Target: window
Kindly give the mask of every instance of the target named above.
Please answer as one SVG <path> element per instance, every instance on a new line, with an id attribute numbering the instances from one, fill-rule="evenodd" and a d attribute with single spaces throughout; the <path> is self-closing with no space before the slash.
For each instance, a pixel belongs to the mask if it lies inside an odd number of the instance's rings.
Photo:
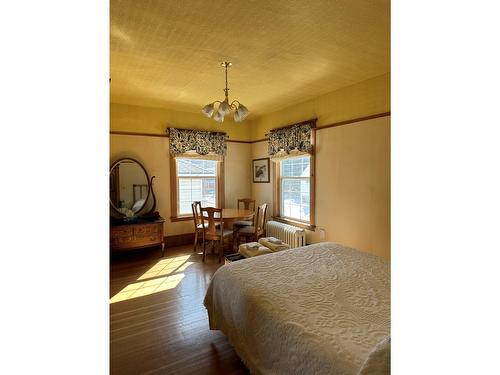
<path id="1" fill-rule="evenodd" d="M 212 160 L 188 159 L 177 158 L 176 165 L 178 184 L 178 215 L 190 215 L 192 211 L 191 205 L 193 201 L 201 201 L 203 207 L 216 207 L 217 198 L 216 179 L 216 161 Z"/>
<path id="2" fill-rule="evenodd" d="M 223 164 L 221 161 L 189 158 L 175 158 L 171 162 L 172 219 L 190 219 L 192 216 L 192 210 L 191 205 L 193 201 L 202 201 L 202 206 L 221 207 L 223 193 L 221 185 L 222 176 L 221 169 Z"/>
<path id="3" fill-rule="evenodd" d="M 289 218 L 305 222 L 310 222 L 310 156 L 299 157 L 286 159 L 280 162 L 281 164 L 280 169 L 281 173 L 280 178 L 280 217 Z"/>
<path id="4" fill-rule="evenodd" d="M 274 220 L 311 230 L 315 230 L 314 183 L 314 154 L 292 157 L 273 162 L 274 189 L 273 198 L 273 218 Z"/>

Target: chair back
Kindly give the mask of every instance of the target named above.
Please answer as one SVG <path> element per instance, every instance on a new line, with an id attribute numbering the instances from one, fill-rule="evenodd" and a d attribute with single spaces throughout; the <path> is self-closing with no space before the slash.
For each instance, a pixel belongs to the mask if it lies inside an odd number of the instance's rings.
<path id="1" fill-rule="evenodd" d="M 264 234 L 265 229 L 265 225 L 267 209 L 267 203 L 265 203 L 258 207 L 255 222 L 255 234 L 256 238 Z"/>
<path id="2" fill-rule="evenodd" d="M 202 207 L 201 210 L 201 222 L 205 229 L 205 240 L 220 240 L 223 236 L 223 225 L 222 208 Z M 215 225 L 220 222 L 220 226 L 218 229 Z M 207 225 L 204 224 L 207 223 Z"/>
<path id="3" fill-rule="evenodd" d="M 193 220 L 194 220 L 195 232 L 196 230 L 198 225 L 202 223 L 201 212 L 201 202 L 199 201 L 194 201 L 191 206 L 192 206 Z"/>
<path id="4" fill-rule="evenodd" d="M 255 209 L 255 200 L 253 199 L 247 198 L 237 199 L 237 208 L 240 209 L 241 205 L 243 206 L 242 208 L 247 210 L 251 210 L 254 211 Z"/>

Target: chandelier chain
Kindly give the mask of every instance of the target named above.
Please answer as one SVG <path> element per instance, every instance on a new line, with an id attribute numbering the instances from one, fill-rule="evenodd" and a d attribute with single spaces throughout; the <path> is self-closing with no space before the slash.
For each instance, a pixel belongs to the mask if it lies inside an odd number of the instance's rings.
<path id="1" fill-rule="evenodd" d="M 225 90 L 224 88 L 225 96 L 226 100 L 228 100 L 228 90 L 229 92 L 228 83 L 228 69 L 229 63 L 227 62 L 224 63 L 225 71 Z"/>

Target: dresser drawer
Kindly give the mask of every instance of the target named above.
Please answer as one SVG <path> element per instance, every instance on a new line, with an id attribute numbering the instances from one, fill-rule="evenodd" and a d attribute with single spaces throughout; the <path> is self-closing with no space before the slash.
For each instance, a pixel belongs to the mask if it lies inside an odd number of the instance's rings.
<path id="1" fill-rule="evenodd" d="M 139 226 L 135 227 L 134 230 L 134 235 L 138 236 L 139 235 L 144 235 L 155 234 L 159 233 L 162 229 L 162 225 L 154 224 L 155 225 Z"/>
<path id="2" fill-rule="evenodd" d="M 118 237 L 129 237 L 133 236 L 133 227 L 129 226 L 120 226 L 118 227 L 113 227 L 111 232 L 113 238 Z"/>
<path id="3" fill-rule="evenodd" d="M 111 243 L 113 248 L 126 248 L 130 246 L 134 241 L 134 237 L 132 236 L 118 236 L 112 238 Z"/>
<path id="4" fill-rule="evenodd" d="M 159 233 L 151 233 L 149 234 L 138 234 L 134 236 L 134 242 L 139 243 L 161 243 L 163 240 L 163 236 Z"/>
<path id="5" fill-rule="evenodd" d="M 161 222 L 139 223 L 128 225 L 122 225 L 111 227 L 111 235 L 110 242 L 112 250 L 120 250 L 144 248 L 149 246 L 154 247 L 159 245 L 163 245 L 164 240 L 163 235 L 163 219 Z"/>

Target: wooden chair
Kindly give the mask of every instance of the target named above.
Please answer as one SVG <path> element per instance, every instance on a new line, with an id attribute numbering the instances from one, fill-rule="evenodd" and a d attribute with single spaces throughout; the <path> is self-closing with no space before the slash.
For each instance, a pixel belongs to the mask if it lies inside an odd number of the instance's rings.
<path id="1" fill-rule="evenodd" d="M 255 211 L 255 202 L 257 202 L 253 199 L 247 198 L 237 199 L 237 207 L 238 209 L 242 208 L 243 209 Z M 253 226 L 255 219 L 255 215 L 253 220 L 247 220 L 235 221 L 233 224 L 233 228 L 236 230 L 246 226 Z"/>
<path id="2" fill-rule="evenodd" d="M 221 262 L 224 250 L 224 239 L 232 237 L 233 233 L 232 229 L 224 229 L 224 223 L 222 215 L 222 209 L 218 208 L 207 207 L 203 208 L 202 206 L 201 210 L 201 214 L 202 228 L 204 228 L 203 259 L 205 262 L 206 248 L 206 241 L 212 240 L 212 244 L 216 240 L 219 244 L 219 263 Z M 218 214 L 216 220 L 215 214 Z M 217 225 L 219 221 L 220 226 Z"/>
<path id="3" fill-rule="evenodd" d="M 199 238 L 199 234 L 203 235 L 202 236 L 202 243 L 204 243 L 204 227 L 201 216 L 201 202 L 199 201 L 194 201 L 191 206 L 192 206 L 193 217 L 194 225 L 195 232 L 194 247 L 193 251 L 195 252 L 196 250 Z"/>
<path id="4" fill-rule="evenodd" d="M 242 227 L 236 233 L 236 242 L 238 246 L 240 243 L 240 236 L 245 237 L 245 242 L 257 241 L 263 235 L 265 231 L 265 227 L 267 208 L 267 204 L 265 203 L 258 207 L 257 212 L 255 219 L 255 225 Z"/>

